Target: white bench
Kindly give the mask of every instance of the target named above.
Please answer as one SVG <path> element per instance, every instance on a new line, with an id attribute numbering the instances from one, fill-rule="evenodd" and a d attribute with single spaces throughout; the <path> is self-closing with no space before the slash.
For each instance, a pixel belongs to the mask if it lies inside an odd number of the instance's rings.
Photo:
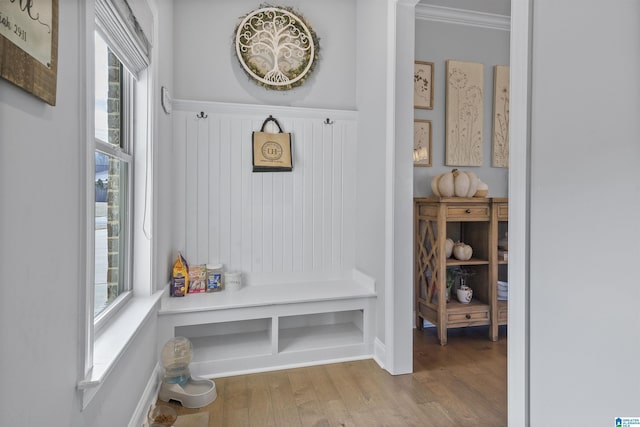
<path id="1" fill-rule="evenodd" d="M 193 342 L 194 354 L 191 369 L 193 376 L 216 377 L 357 359 L 371 358 L 373 354 L 373 327 L 376 297 L 374 280 L 355 269 L 351 278 L 337 280 L 254 285 L 247 286 L 237 291 L 224 291 L 202 294 L 190 294 L 181 298 L 163 296 L 159 313 L 159 348 L 173 336 L 186 336 Z"/>

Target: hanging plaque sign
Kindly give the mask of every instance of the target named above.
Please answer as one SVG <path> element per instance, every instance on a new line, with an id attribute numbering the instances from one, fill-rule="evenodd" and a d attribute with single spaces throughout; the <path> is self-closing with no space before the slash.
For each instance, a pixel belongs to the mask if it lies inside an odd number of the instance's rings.
<path id="1" fill-rule="evenodd" d="M 53 10 L 52 0 L 1 0 L 0 5 L 0 34 L 49 69 L 51 66 Z"/>

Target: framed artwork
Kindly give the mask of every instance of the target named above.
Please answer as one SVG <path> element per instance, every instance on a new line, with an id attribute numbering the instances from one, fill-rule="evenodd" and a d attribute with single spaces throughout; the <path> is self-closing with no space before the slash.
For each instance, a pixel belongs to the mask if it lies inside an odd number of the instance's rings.
<path id="1" fill-rule="evenodd" d="M 450 166 L 482 166 L 483 162 L 483 81 L 484 65 L 479 63 L 446 60 L 446 158 L 445 165 Z"/>
<path id="2" fill-rule="evenodd" d="M 431 120 L 414 120 L 414 143 L 413 156 L 414 166 L 432 166 L 432 124 Z"/>
<path id="3" fill-rule="evenodd" d="M 494 70 L 493 124 L 492 147 L 492 167 L 509 167 L 509 95 L 510 73 L 509 66 L 501 66 L 495 65 Z"/>
<path id="4" fill-rule="evenodd" d="M 19 1 L 0 1 L 0 76 L 51 105 L 56 105 L 57 71 L 58 41 L 58 0 Z"/>
<path id="5" fill-rule="evenodd" d="M 431 62 L 415 61 L 414 68 L 414 108 L 425 109 L 433 109 L 433 99 L 434 93 L 433 89 L 434 75 L 434 64 Z"/>

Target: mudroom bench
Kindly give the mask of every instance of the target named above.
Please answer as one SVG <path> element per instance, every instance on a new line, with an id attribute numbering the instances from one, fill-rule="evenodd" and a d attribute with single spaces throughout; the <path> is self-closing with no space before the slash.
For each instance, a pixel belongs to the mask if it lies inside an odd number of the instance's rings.
<path id="1" fill-rule="evenodd" d="M 216 377 L 357 359 L 370 358 L 373 353 L 373 323 L 376 298 L 374 279 L 354 269 L 351 277 L 343 279 L 248 285 L 236 291 L 224 291 L 202 294 L 190 294 L 184 297 L 169 297 L 167 290 L 161 301 L 159 313 L 159 348 L 173 336 L 185 336 L 193 342 L 194 354 L 191 369 L 193 376 Z"/>

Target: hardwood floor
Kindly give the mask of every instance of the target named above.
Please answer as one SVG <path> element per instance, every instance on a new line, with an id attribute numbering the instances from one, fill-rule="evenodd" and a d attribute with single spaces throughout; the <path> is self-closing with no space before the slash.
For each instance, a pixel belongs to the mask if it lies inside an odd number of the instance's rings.
<path id="1" fill-rule="evenodd" d="M 414 374 L 393 376 L 382 369 L 372 360 L 350 362 L 216 379 L 218 398 L 209 406 L 199 409 L 187 409 L 171 402 L 179 415 L 209 410 L 209 427 L 225 427 L 346 426 L 368 427 L 377 426 L 473 427 L 499 427 L 507 425 L 507 350 L 506 327 L 500 328 L 500 339 L 496 342 L 489 341 L 487 327 L 450 329 L 448 345 L 443 347 L 438 344 L 435 328 L 414 332 Z"/>

